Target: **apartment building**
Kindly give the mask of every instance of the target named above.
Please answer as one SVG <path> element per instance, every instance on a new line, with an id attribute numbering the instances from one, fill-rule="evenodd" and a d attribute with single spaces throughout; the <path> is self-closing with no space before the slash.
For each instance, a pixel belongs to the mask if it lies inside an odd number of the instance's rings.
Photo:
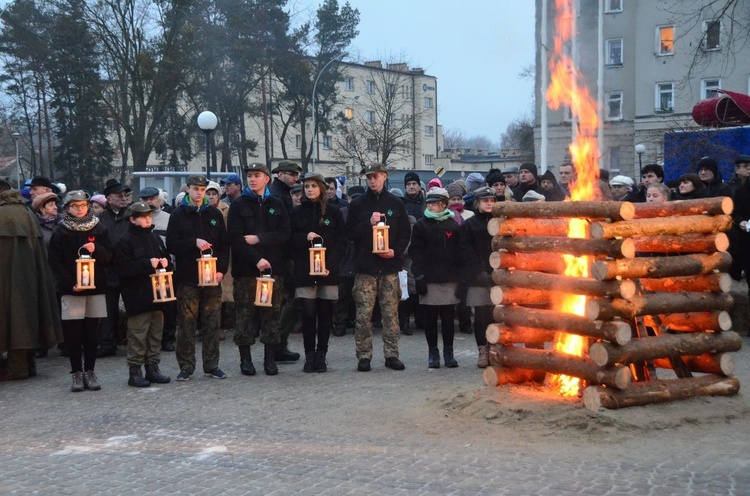
<path id="1" fill-rule="evenodd" d="M 750 2 L 742 1 L 731 13 L 721 12 L 725 1 L 698 0 L 692 1 L 664 0 L 574 0 L 577 39 L 568 47 L 580 71 L 585 77 L 587 86 L 598 102 L 601 127 L 599 131 L 600 168 L 636 177 L 639 163 L 636 145 L 643 144 L 642 163 L 664 163 L 664 133 L 697 128 L 690 115 L 697 101 L 717 96 L 716 89 L 725 89 L 746 94 L 750 89 L 750 47 L 746 25 Z M 545 106 L 544 94 L 548 83 L 548 48 L 553 47 L 555 2 L 548 0 L 536 0 L 536 37 L 537 41 L 535 135 L 537 161 L 545 167 L 555 166 L 569 159 L 567 148 L 572 136 L 573 122 L 569 109 L 551 110 Z M 741 11 L 742 19 L 729 17 Z"/>

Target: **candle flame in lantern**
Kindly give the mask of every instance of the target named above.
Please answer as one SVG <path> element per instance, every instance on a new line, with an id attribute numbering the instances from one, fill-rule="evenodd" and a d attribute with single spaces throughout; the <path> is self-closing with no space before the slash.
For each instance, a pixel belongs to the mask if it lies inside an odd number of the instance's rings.
<path id="1" fill-rule="evenodd" d="M 573 37 L 575 12 L 571 0 L 556 0 L 554 51 L 550 59 L 551 82 L 546 93 L 547 104 L 554 110 L 568 107 L 577 121 L 573 141 L 568 148 L 577 173 L 577 179 L 570 187 L 570 201 L 594 200 L 599 197 L 597 184 L 599 176 L 597 131 L 599 125 L 596 100 L 592 98 L 571 58 L 565 51 Z M 558 331 L 553 344 L 556 351 L 570 355 L 583 356 L 586 342 L 583 337 Z M 564 375 L 554 375 L 548 379 L 548 384 L 559 389 L 560 393 L 567 396 L 578 395 L 581 379 Z M 564 275 L 574 277 L 588 277 L 589 257 L 577 257 L 567 254 L 563 256 L 567 267 Z M 581 295 L 566 295 L 559 303 L 558 308 L 561 312 L 585 316 L 586 297 Z M 568 237 L 577 238 L 588 238 L 587 223 L 585 219 L 570 219 Z"/>

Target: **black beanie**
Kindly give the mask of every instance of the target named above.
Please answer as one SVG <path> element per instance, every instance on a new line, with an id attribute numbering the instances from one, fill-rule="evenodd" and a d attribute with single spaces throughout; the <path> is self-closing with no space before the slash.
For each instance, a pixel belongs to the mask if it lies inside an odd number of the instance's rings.
<path id="1" fill-rule="evenodd" d="M 414 181 L 418 183 L 420 183 L 420 179 L 417 173 L 410 171 L 405 175 L 404 180 L 404 187 L 408 183 L 412 181 Z"/>
<path id="2" fill-rule="evenodd" d="M 501 171 L 497 169 L 491 169 L 488 173 L 486 177 L 486 183 L 490 186 L 498 182 L 505 184 L 505 180 Z"/>
<path id="3" fill-rule="evenodd" d="M 527 170 L 532 173 L 535 178 L 539 177 L 538 176 L 538 169 L 536 164 L 529 162 L 527 162 L 522 164 L 519 168 L 519 172 L 522 170 Z"/>
<path id="4" fill-rule="evenodd" d="M 707 169 L 713 172 L 715 177 L 720 177 L 718 169 L 718 162 L 714 158 L 710 157 L 704 157 L 699 160 L 696 168 L 696 172 L 703 168 Z"/>

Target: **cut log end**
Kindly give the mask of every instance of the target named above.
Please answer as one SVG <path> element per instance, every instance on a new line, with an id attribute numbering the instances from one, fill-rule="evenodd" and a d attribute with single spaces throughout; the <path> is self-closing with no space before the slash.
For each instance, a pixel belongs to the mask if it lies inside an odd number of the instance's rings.
<path id="1" fill-rule="evenodd" d="M 493 251 L 490 255 L 489 260 L 490 266 L 494 269 L 499 269 L 501 265 L 501 257 L 499 252 L 495 251 Z M 489 222 L 496 219 L 492 218 Z"/>

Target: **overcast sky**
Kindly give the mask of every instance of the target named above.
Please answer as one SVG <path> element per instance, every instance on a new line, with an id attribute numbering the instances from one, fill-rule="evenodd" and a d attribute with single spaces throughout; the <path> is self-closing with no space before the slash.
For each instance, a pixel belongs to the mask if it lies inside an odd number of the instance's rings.
<path id="1" fill-rule="evenodd" d="M 525 67 L 534 66 L 534 2 L 529 0 L 465 0 L 457 1 L 435 0 L 349 0 L 350 4 L 361 12 L 360 33 L 353 43 L 353 49 L 360 54 L 361 60 L 384 58 L 389 54 L 404 54 L 411 65 L 424 68 L 428 74 L 438 78 L 438 122 L 446 129 L 461 129 L 467 137 L 482 135 L 497 141 L 510 122 L 519 116 L 532 114 L 533 80 L 521 79 L 519 75 Z"/>

